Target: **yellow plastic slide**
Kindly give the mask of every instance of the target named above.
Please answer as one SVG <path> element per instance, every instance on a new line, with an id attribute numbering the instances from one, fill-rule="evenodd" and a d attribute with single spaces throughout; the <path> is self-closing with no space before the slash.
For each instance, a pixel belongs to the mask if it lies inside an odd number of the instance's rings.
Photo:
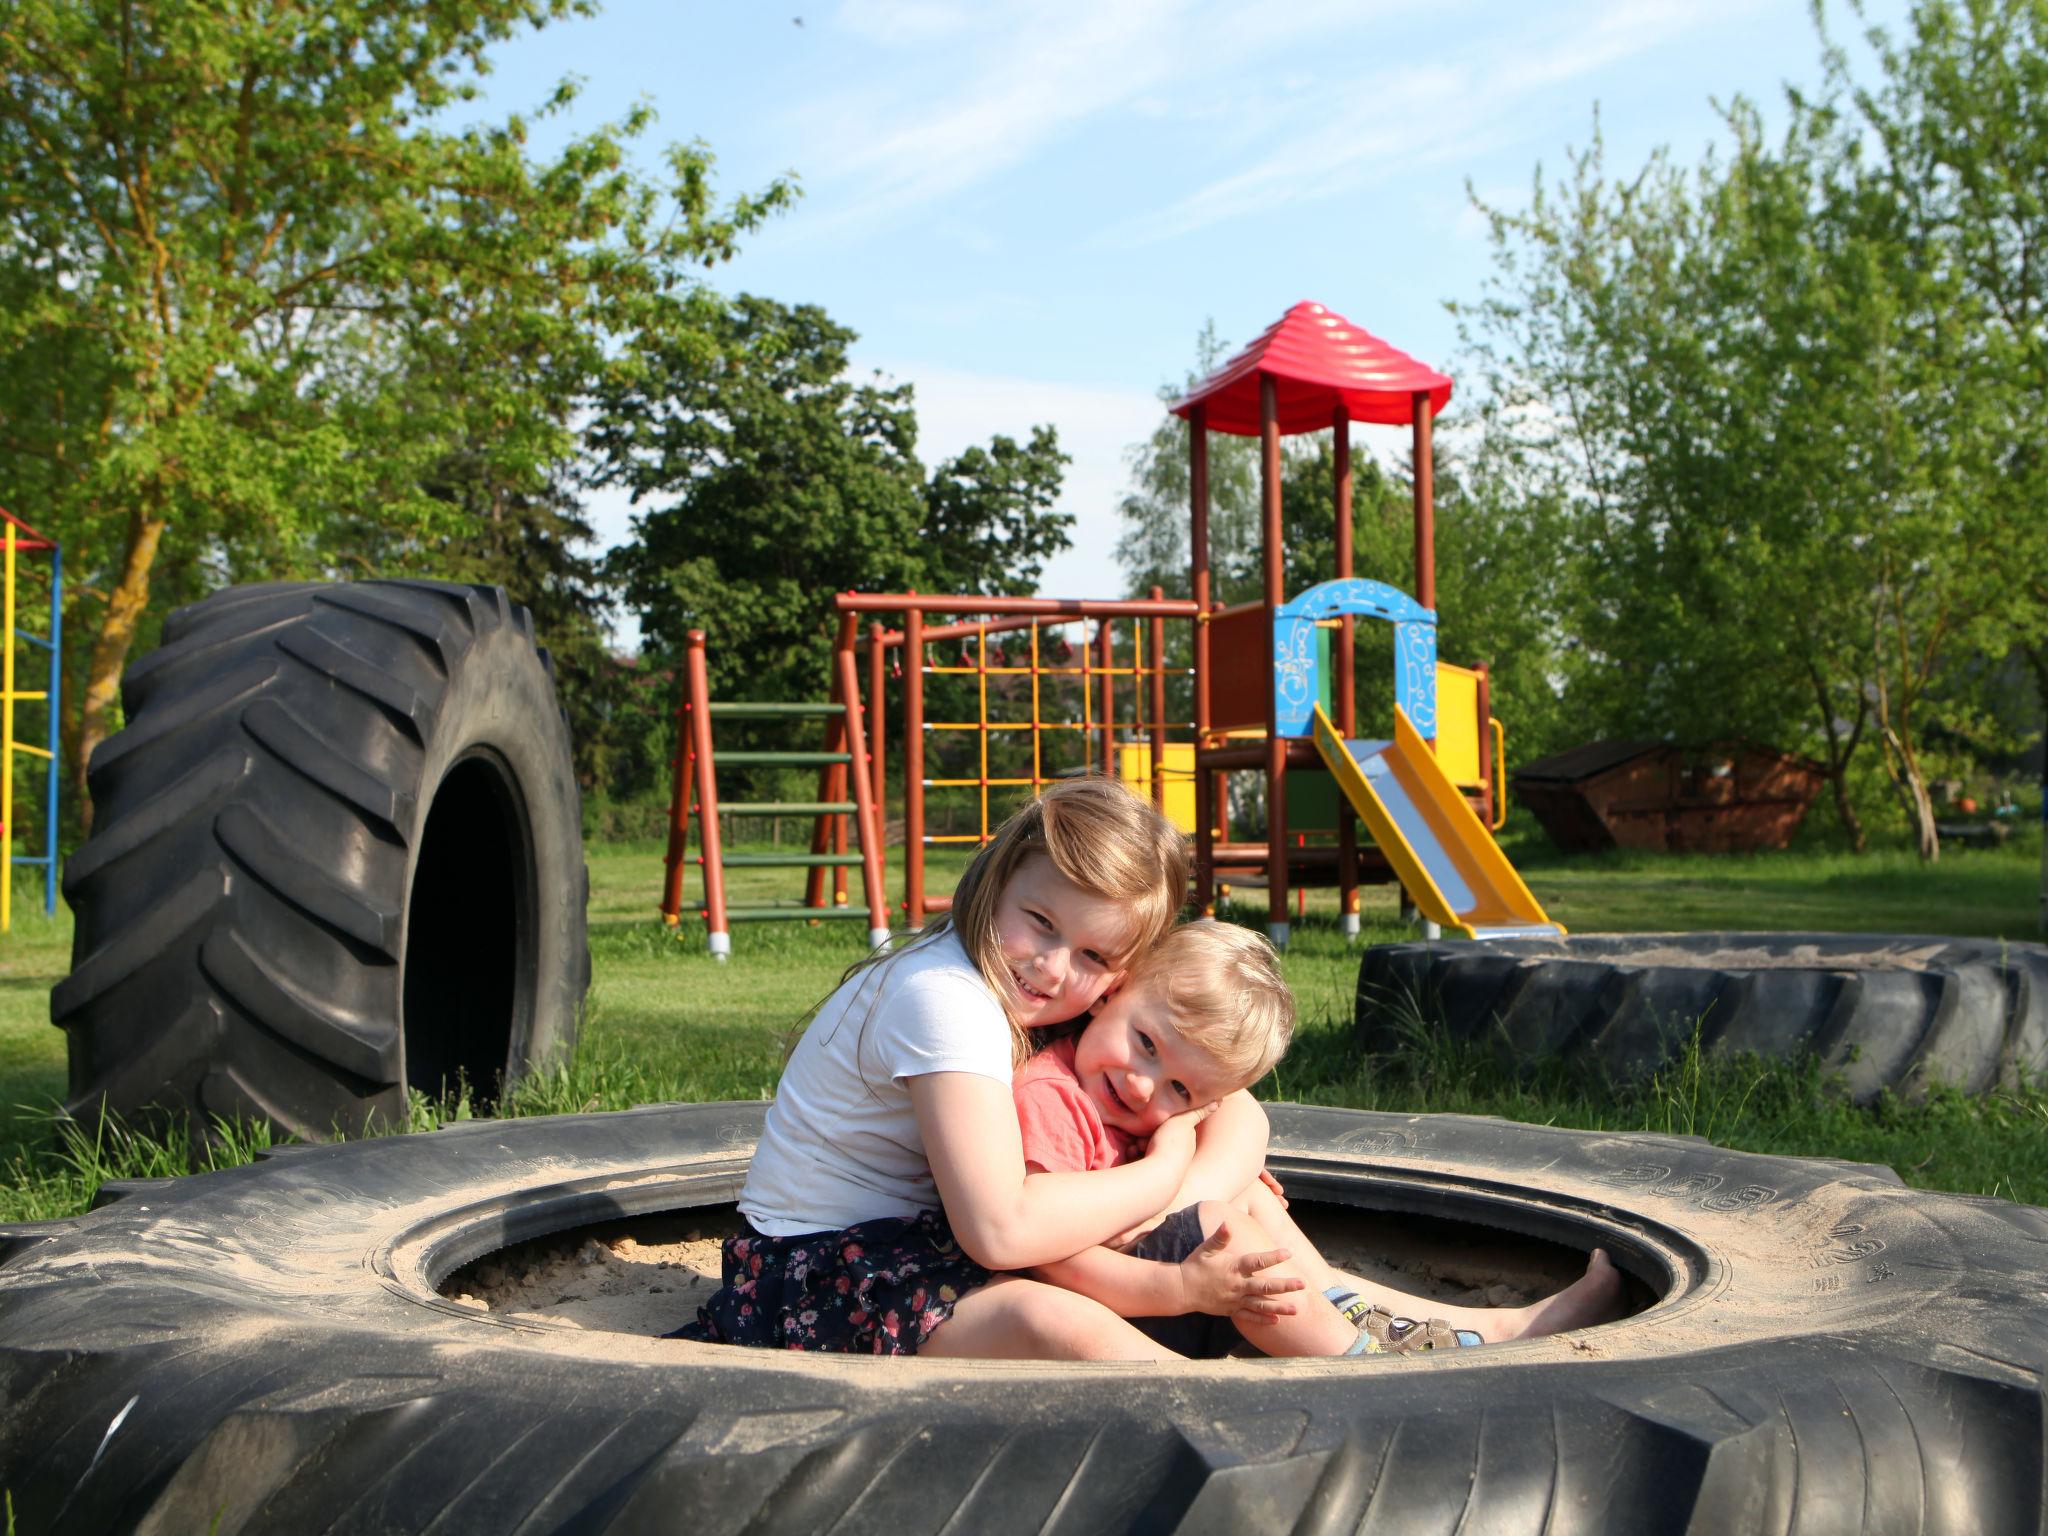
<path id="1" fill-rule="evenodd" d="M 1444 928 L 1477 939 L 1563 935 L 1564 929 L 1550 920 L 1450 778 L 1438 766 L 1434 752 L 1397 705 L 1394 741 L 1343 741 L 1320 704 L 1315 709 L 1315 738 L 1320 754 L 1421 913 Z"/>

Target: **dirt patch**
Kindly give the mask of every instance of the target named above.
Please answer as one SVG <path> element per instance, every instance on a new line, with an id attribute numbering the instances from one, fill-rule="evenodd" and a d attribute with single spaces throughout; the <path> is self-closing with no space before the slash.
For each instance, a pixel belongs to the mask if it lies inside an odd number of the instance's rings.
<path id="1" fill-rule="evenodd" d="M 721 1241 L 737 1229 L 737 1215 L 730 1206 L 606 1223 L 541 1238 L 486 1256 L 452 1275 L 441 1287 L 442 1296 L 477 1311 L 552 1327 L 658 1337 L 693 1319 L 698 1306 L 719 1284 Z M 1584 1253 L 1433 1218 L 1385 1216 L 1296 1201 L 1293 1215 L 1335 1268 L 1436 1300 L 1468 1306 L 1521 1305 L 1564 1288 L 1584 1270 Z"/>

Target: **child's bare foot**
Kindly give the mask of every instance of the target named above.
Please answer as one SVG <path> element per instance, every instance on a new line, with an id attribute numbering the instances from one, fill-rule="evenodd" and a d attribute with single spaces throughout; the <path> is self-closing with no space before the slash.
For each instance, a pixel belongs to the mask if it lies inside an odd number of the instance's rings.
<path id="1" fill-rule="evenodd" d="M 1501 1330 L 1486 1329 L 1488 1339 L 1536 1337 L 1610 1321 L 1621 1315 L 1623 1299 L 1622 1277 L 1603 1248 L 1593 1252 L 1584 1275 L 1560 1292 L 1523 1308 L 1503 1309 L 1493 1315 Z"/>

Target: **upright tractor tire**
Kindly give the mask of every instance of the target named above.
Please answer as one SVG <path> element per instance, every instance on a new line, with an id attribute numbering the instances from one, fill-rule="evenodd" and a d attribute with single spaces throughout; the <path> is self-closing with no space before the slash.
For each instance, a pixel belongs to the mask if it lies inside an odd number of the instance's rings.
<path id="1" fill-rule="evenodd" d="M 1357 1027 L 1368 1050 L 1398 1050 L 1407 1026 L 1441 1024 L 1454 1041 L 1494 1046 L 1523 1061 L 1556 1055 L 1591 1060 L 1618 1080 L 1645 1077 L 1679 1055 L 1696 1030 L 1704 1048 L 1784 1059 L 1811 1054 L 1859 1104 L 1890 1090 L 1913 1095 L 1938 1082 L 1977 1094 L 2048 1073 L 2048 947 L 1977 939 L 1838 933 L 1652 933 L 1463 943 L 1396 943 L 1366 950 L 1358 982 Z"/>
<path id="2" fill-rule="evenodd" d="M 346 585 L 274 584 L 229 589 L 172 615 L 160 646 L 123 677 L 126 728 L 100 745 L 88 768 L 96 829 L 66 866 L 64 890 L 76 916 L 72 973 L 52 991 L 52 1020 L 69 1035 L 68 1113 L 83 1120 L 107 1111 L 152 1127 L 180 1119 L 199 1137 L 218 1119 L 261 1122 L 308 1141 L 404 1120 L 408 1087 L 437 1095 L 461 1083 L 484 1100 L 573 1041 L 589 973 L 579 801 L 565 723 L 527 612 L 496 588 L 397 580 Z"/>

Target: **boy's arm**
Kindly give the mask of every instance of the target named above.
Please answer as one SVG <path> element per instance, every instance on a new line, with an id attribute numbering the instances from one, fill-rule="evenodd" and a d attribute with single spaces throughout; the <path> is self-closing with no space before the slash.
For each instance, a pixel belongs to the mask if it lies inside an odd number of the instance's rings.
<path id="1" fill-rule="evenodd" d="M 1071 1257 L 1031 1269 L 1032 1277 L 1091 1297 L 1124 1317 L 1177 1316 L 1195 1312 L 1269 1322 L 1295 1312 L 1294 1304 L 1274 1298 L 1304 1288 L 1301 1279 L 1263 1273 L 1291 1256 L 1286 1248 L 1256 1253 L 1230 1253 L 1228 1224 L 1222 1225 L 1179 1264 L 1135 1257 L 1107 1247 L 1093 1247 Z"/>
<path id="2" fill-rule="evenodd" d="M 1177 1193 L 1163 1211 L 1170 1212 L 1203 1201 L 1233 1201 L 1258 1180 L 1266 1158 L 1269 1128 L 1264 1110 L 1248 1091 L 1240 1090 L 1223 1098 L 1216 1109 L 1196 1129 L 1196 1153 Z"/>
<path id="3" fill-rule="evenodd" d="M 944 1212 L 963 1251 L 991 1270 L 1018 1270 L 1076 1252 L 1159 1210 L 1189 1166 L 1199 1110 L 1176 1116 L 1156 1131 L 1146 1157 L 1100 1172 L 1035 1174 L 1027 1180 L 1019 1124 L 1011 1088 L 994 1079 L 964 1072 L 938 1072 L 905 1079 Z"/>

